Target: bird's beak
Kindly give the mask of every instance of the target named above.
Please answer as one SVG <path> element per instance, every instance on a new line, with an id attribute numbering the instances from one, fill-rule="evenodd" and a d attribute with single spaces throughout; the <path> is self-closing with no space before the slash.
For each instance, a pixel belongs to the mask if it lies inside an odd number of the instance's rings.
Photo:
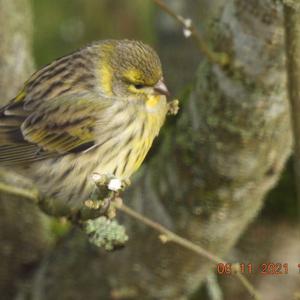
<path id="1" fill-rule="evenodd" d="M 154 89 L 155 93 L 161 95 L 170 96 L 170 94 L 166 85 L 163 80 L 162 78 L 161 80 L 160 80 L 154 85 Z"/>

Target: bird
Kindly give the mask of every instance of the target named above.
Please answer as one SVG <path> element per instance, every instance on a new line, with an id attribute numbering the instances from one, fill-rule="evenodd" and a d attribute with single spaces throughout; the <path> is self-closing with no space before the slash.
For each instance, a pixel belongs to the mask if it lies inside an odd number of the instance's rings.
<path id="1" fill-rule="evenodd" d="M 95 191 L 94 173 L 128 182 L 141 165 L 154 140 L 165 121 L 169 108 L 167 99 L 169 92 L 164 81 L 161 63 L 158 55 L 152 47 L 140 41 L 130 40 L 103 40 L 92 43 L 69 54 L 55 60 L 34 73 L 25 83 L 18 95 L 0 109 L 0 166 L 12 168 L 34 182 L 43 197 L 54 199 L 54 205 L 68 205 L 75 209 L 81 206 Z"/>

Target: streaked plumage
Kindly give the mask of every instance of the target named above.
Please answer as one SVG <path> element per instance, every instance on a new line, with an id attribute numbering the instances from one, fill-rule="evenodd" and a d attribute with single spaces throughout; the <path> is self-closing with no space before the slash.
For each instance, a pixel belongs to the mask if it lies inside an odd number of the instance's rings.
<path id="1" fill-rule="evenodd" d="M 162 81 L 162 73 L 159 59 L 153 49 L 139 42 L 125 40 L 121 41 L 110 40 L 93 44 L 52 62 L 34 74 L 26 83 L 22 91 L 7 105 L 0 110 L 0 166 L 10 166 L 31 177 L 45 196 L 52 197 L 63 203 L 67 202 L 76 207 L 89 197 L 95 186 L 90 176 L 95 172 L 100 174 L 113 175 L 123 180 L 128 179 L 140 166 L 164 122 L 168 108 L 165 95 L 167 91 Z"/>

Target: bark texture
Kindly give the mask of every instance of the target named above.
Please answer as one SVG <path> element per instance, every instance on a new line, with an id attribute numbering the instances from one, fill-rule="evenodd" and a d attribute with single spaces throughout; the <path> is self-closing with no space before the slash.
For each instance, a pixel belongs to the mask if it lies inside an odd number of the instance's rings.
<path id="1" fill-rule="evenodd" d="M 7 195 L 3 193 L 0 196 L 0 294 L 1 299 L 9 300 L 15 297 L 17 289 L 25 284 L 35 265 L 41 257 L 47 244 L 46 238 L 43 234 L 44 230 L 44 223 L 38 208 L 25 200 Z M 30 6 L 28 0 L 0 0 L 0 101 L 1 105 L 5 104 L 8 100 L 16 94 L 33 69 L 33 62 L 31 54 L 31 39 L 32 27 Z M 8 170 L 0 170 L 0 181 L 17 186 L 24 185 L 24 181 L 12 173 Z"/>
<path id="2" fill-rule="evenodd" d="M 192 92 L 182 102 L 182 111 L 176 121 L 171 121 L 160 138 L 162 142 L 125 198 L 126 202 L 139 211 L 219 255 L 225 257 L 245 228 L 257 214 L 262 205 L 265 194 L 276 182 L 290 152 L 292 144 L 286 86 L 282 7 L 277 1 L 267 0 L 211 1 L 209 8 L 218 17 L 205 33 L 213 39 L 215 48 L 230 54 L 232 64 L 226 69 L 211 65 L 204 59 L 200 65 Z M 213 266 L 210 262 L 195 255 L 171 243 L 161 245 L 156 233 L 141 225 L 120 215 L 119 219 L 128 229 L 130 239 L 125 248 L 112 253 L 94 252 L 76 232 L 66 238 L 45 261 L 38 273 L 32 293 L 33 299 L 147 299 L 186 299 L 194 292 Z"/>

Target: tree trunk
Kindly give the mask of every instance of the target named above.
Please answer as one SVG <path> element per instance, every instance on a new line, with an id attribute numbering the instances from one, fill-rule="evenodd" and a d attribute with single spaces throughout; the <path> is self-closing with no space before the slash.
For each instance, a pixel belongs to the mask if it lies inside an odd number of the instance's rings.
<path id="1" fill-rule="evenodd" d="M 38 208 L 34 205 L 22 199 L 1 193 L 0 198 L 0 289 L 1 299 L 9 300 L 15 296 L 17 288 L 24 284 L 30 275 L 34 266 L 40 259 L 47 245 L 46 237 L 44 234 L 44 222 Z M 31 52 L 32 28 L 30 4 L 28 0 L 0 0 L 0 82 L 0 94 L 1 106 L 16 94 L 33 69 L 33 62 Z M 10 172 L 9 170 L 0 170 L 0 182 L 4 182 L 17 185 L 24 184 L 23 180 Z"/>

